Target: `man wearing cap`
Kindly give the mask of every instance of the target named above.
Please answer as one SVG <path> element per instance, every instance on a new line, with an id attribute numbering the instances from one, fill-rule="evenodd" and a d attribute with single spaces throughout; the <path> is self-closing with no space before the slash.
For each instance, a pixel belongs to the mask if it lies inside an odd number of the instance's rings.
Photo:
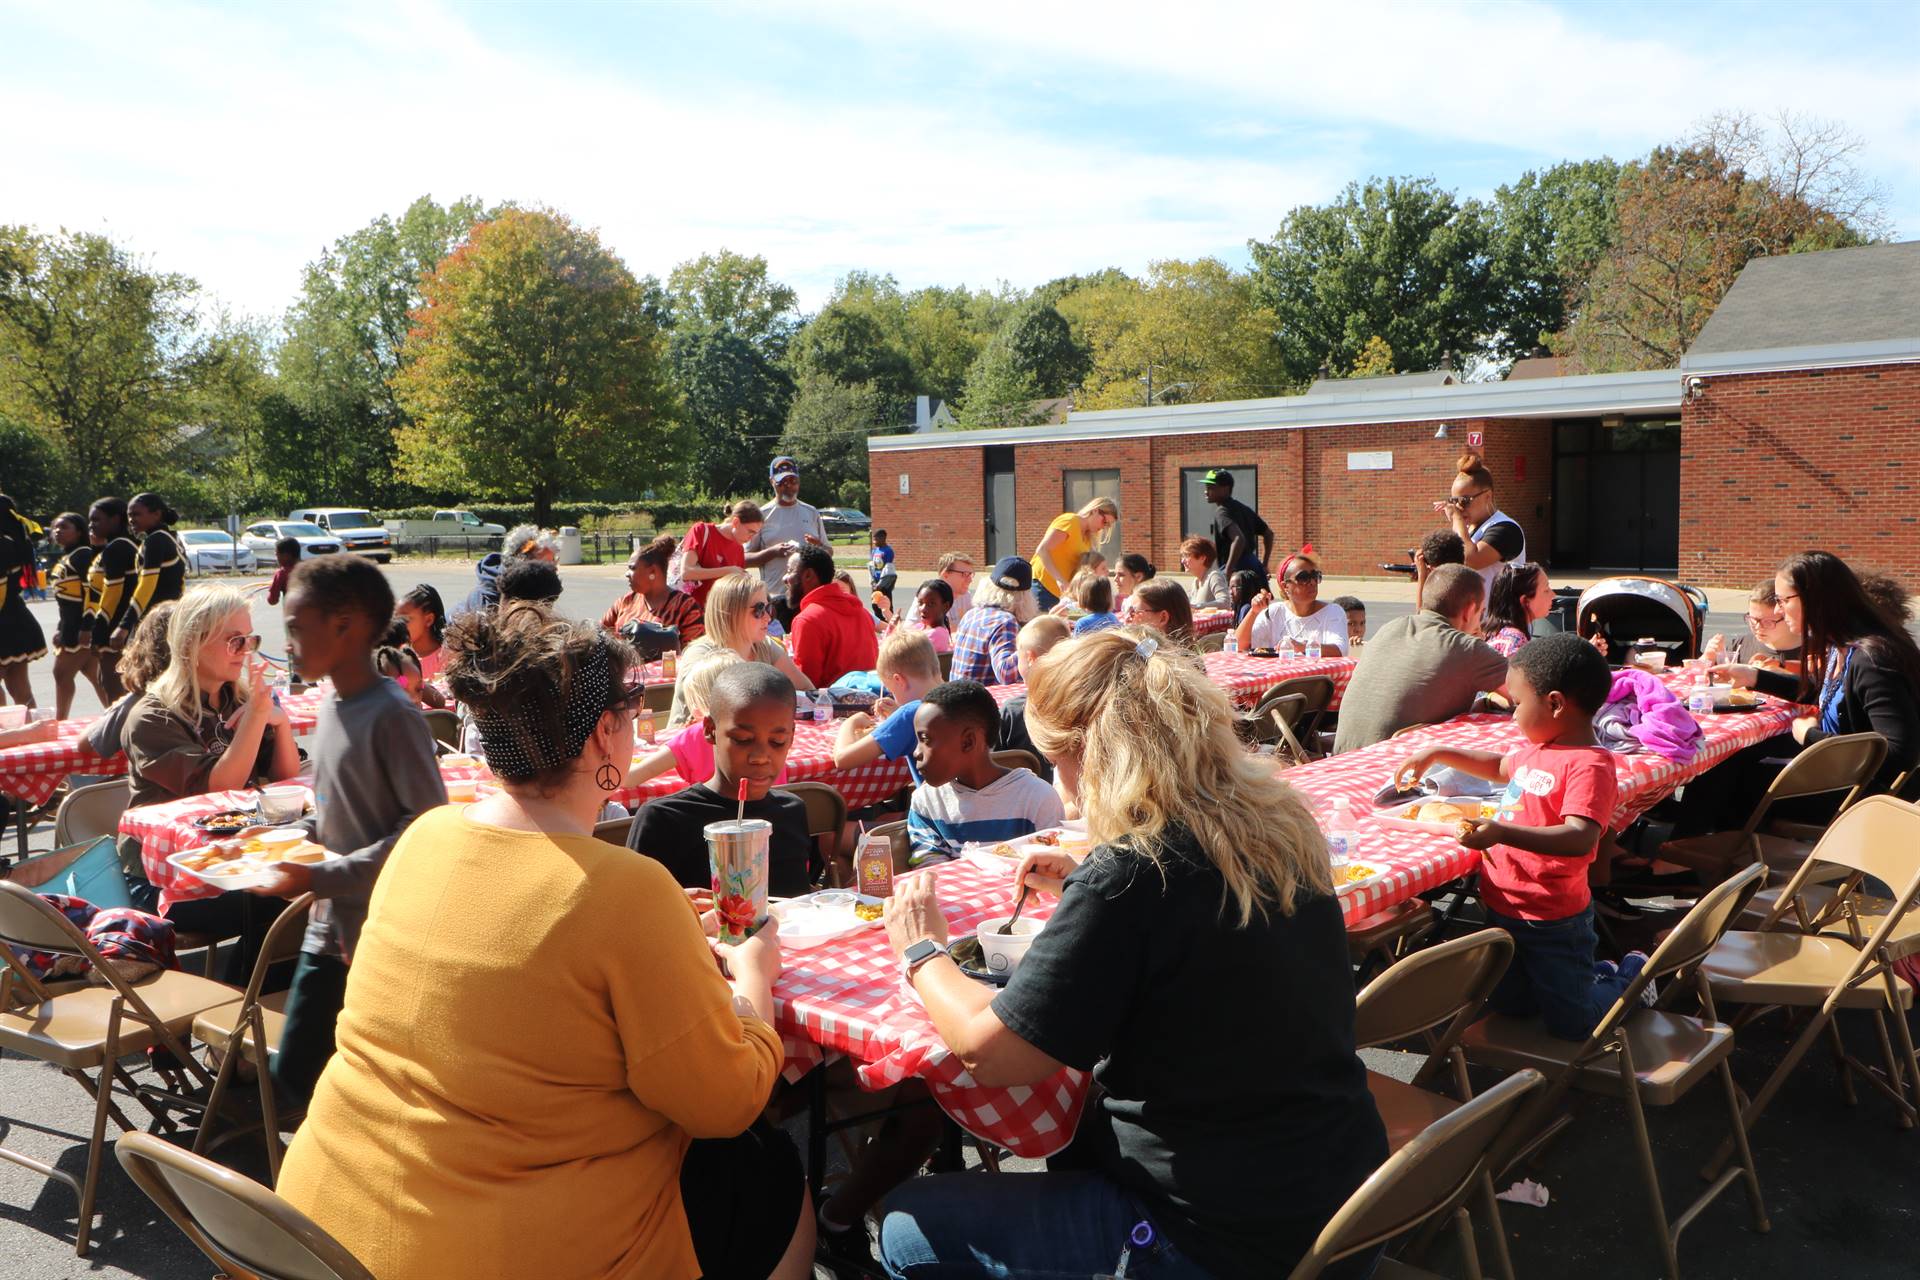
<path id="1" fill-rule="evenodd" d="M 1216 508 L 1212 534 L 1219 563 L 1229 581 L 1237 571 L 1249 569 L 1260 573 L 1264 582 L 1270 571 L 1274 540 L 1272 529 L 1253 509 L 1233 496 L 1234 478 L 1229 470 L 1218 468 L 1207 471 L 1203 478 L 1206 500 Z"/>
<path id="2" fill-rule="evenodd" d="M 771 605 L 783 629 L 791 629 L 798 602 L 788 600 L 787 563 L 792 553 L 805 545 L 827 546 L 827 534 L 818 509 L 799 500 L 800 474 L 794 458 L 782 455 L 773 460 L 768 471 L 775 490 L 775 501 L 762 504 L 764 522 L 759 532 L 746 544 L 747 564 L 759 566 Z"/>
<path id="3" fill-rule="evenodd" d="M 987 581 L 974 591 L 973 604 L 953 636 L 951 680 L 971 680 L 988 685 L 1020 682 L 1016 638 L 1021 627 L 1038 613 L 1039 607 L 1032 589 L 1033 582 L 1030 562 L 1015 555 L 998 561 Z"/>

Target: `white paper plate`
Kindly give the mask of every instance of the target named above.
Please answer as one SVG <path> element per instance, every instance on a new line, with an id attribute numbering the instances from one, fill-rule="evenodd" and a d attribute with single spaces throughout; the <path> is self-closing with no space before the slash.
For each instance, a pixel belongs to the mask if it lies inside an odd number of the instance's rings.
<path id="1" fill-rule="evenodd" d="M 1352 892 L 1377 881 L 1385 872 L 1385 867 L 1363 860 L 1349 862 L 1348 869 L 1359 868 L 1363 869 L 1368 873 L 1362 878 L 1336 885 L 1336 894 L 1343 894 Z"/>
<path id="2" fill-rule="evenodd" d="M 204 845 L 174 853 L 167 858 L 167 862 L 181 872 L 208 885 L 225 890 L 234 890 L 255 887 L 268 883 L 280 863 L 254 863 L 252 868 L 223 874 L 212 871 L 201 871 L 185 865 L 183 859 L 201 852 L 208 847 Z M 332 862 L 342 855 L 327 850 L 322 862 Z"/>
<path id="3" fill-rule="evenodd" d="M 851 905 L 841 908 L 819 906 L 813 901 L 821 895 L 817 892 L 769 904 L 769 913 L 780 921 L 779 940 L 783 948 L 806 949 L 869 927 L 878 927 L 882 922 L 864 920 L 856 915 Z M 881 903 L 884 899 L 856 894 L 857 902 L 871 905 Z"/>

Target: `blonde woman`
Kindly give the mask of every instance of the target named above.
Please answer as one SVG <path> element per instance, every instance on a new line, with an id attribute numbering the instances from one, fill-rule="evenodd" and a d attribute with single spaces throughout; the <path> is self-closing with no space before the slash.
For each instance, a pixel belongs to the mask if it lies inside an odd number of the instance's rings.
<path id="1" fill-rule="evenodd" d="M 685 685 L 688 675 L 706 656 L 727 650 L 745 660 L 763 662 L 778 668 L 802 691 L 812 691 L 816 686 L 797 666 L 784 648 L 766 636 L 773 614 L 769 596 L 758 575 L 738 574 L 716 580 L 709 594 L 705 610 L 705 635 L 680 651 L 674 695 L 666 728 L 675 731 L 687 723 L 690 717 Z"/>
<path id="2" fill-rule="evenodd" d="M 1089 551 L 1108 542 L 1119 519 L 1117 504 L 1110 497 L 1097 497 L 1074 512 L 1064 513 L 1050 523 L 1031 560 L 1031 572 L 1042 611 L 1051 610 L 1067 592 L 1067 586 Z"/>
<path id="3" fill-rule="evenodd" d="M 168 663 L 132 706 L 121 736 L 128 760 L 132 807 L 290 778 L 301 769 L 288 715 L 267 690 L 247 598 L 237 587 L 212 585 L 196 587 L 175 604 L 167 629 Z M 138 841 L 128 837 L 121 844 L 122 867 L 136 906 L 162 915 L 186 931 L 242 938 L 227 960 L 228 981 L 244 981 L 251 969 L 259 937 L 274 917 L 278 903 L 241 891 L 186 901 L 172 901 L 145 879 Z"/>
<path id="4" fill-rule="evenodd" d="M 1006 987 L 998 992 L 969 980 L 944 950 L 949 935 L 932 876 L 899 882 L 885 912 L 890 940 L 944 1042 L 981 1086 L 1037 1085 L 1065 1067 L 1094 1071 L 1103 1086 L 1082 1120 L 1074 1147 L 1090 1157 L 1082 1171 L 911 1178 L 885 1205 L 880 1252 L 891 1275 L 935 1274 L 966 1265 L 987 1274 L 1128 1274 L 1122 1259 L 1154 1276 L 1237 1278 L 1287 1273 L 1335 1210 L 1387 1155 L 1384 1132 L 1353 1045 L 1353 999 L 1344 928 L 1320 831 L 1300 797 L 1236 741 L 1228 698 L 1178 647 L 1157 648 L 1146 629 L 1124 627 L 1058 645 L 1030 674 L 1026 718 L 1035 746 L 1055 764 L 1058 789 L 1084 812 L 1095 848 L 1082 864 L 1055 853 L 1027 858 L 1016 879 L 1060 896 L 1059 906 Z"/>

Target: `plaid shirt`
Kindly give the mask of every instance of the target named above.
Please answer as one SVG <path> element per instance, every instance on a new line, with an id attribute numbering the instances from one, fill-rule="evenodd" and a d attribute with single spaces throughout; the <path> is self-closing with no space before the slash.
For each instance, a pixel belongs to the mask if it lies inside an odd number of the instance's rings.
<path id="1" fill-rule="evenodd" d="M 1019 679 L 1015 643 L 1020 625 L 1008 610 L 987 606 L 976 606 L 970 609 L 953 636 L 953 658 L 950 676 L 951 680 L 971 680 L 988 685 L 1017 683 Z"/>

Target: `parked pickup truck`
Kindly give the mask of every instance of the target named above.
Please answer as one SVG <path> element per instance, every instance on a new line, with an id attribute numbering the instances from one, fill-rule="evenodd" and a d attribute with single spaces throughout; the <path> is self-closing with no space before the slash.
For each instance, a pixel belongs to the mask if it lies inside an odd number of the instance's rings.
<path id="1" fill-rule="evenodd" d="M 459 546 L 494 548 L 498 546 L 506 531 L 502 525 L 480 521 L 471 511 L 452 509 L 435 511 L 432 520 L 406 520 L 388 519 L 384 527 L 395 542 L 418 543 L 433 539 L 443 540 Z"/>
<path id="2" fill-rule="evenodd" d="M 339 540 L 346 551 L 364 555 L 380 563 L 390 563 L 393 553 L 393 540 L 388 531 L 372 518 L 369 510 L 352 508 L 310 508 L 291 511 L 287 519 L 294 521 L 306 521 L 318 526 Z"/>

